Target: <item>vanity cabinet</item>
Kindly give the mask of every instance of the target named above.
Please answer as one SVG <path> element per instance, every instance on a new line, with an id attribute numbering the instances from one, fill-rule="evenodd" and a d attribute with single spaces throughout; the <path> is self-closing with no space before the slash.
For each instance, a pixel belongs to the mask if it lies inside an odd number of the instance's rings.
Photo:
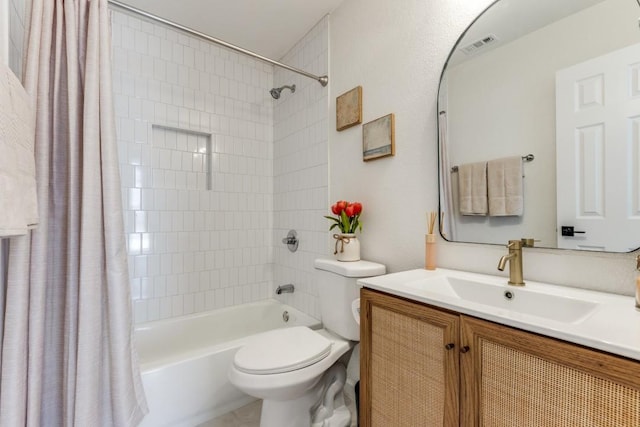
<path id="1" fill-rule="evenodd" d="M 459 364 L 460 354 L 458 350 L 460 316 L 385 294 L 363 289 L 361 294 L 361 357 L 360 406 L 360 426 L 398 427 L 403 426 L 457 426 L 459 418 Z"/>
<path id="2" fill-rule="evenodd" d="M 462 345 L 470 348 L 461 358 L 461 370 L 462 426 L 557 426 L 640 427 L 640 363 L 573 344 L 462 315 L 460 323 Z"/>
<path id="3" fill-rule="evenodd" d="M 411 426 L 525 426 L 564 427 L 569 426 L 640 427 L 640 363 L 635 361 L 572 344 L 374 291 L 363 289 L 361 293 L 362 328 L 361 341 L 361 378 L 360 427 Z"/>

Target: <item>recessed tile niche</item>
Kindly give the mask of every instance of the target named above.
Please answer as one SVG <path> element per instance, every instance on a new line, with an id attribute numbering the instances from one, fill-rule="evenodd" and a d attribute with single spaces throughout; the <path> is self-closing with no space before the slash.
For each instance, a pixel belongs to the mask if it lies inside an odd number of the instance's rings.
<path id="1" fill-rule="evenodd" d="M 166 127 L 152 124 L 152 187 L 158 189 L 212 190 L 212 171 L 211 134 L 202 133 L 183 129 Z"/>

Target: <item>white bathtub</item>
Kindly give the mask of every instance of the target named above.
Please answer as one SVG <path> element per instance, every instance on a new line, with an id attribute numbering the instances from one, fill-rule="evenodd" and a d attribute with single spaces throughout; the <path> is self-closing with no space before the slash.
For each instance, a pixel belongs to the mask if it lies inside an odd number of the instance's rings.
<path id="1" fill-rule="evenodd" d="M 144 427 L 179 426 L 194 426 L 256 400 L 236 389 L 227 379 L 227 371 L 236 352 L 251 335 L 273 329 L 304 324 L 315 329 L 320 327 L 319 321 L 291 307 L 272 300 L 230 307 L 203 313 L 141 324 L 136 327 L 137 348 L 142 372 L 142 379 L 150 411 L 139 426 Z M 288 323 L 283 320 L 283 314 L 287 310 L 289 317 Z"/>

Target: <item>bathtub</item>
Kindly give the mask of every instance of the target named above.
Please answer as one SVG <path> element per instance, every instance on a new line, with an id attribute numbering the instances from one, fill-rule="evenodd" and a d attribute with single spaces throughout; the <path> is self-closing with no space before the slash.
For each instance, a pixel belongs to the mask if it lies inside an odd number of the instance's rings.
<path id="1" fill-rule="evenodd" d="M 220 309 L 208 312 L 140 324 L 135 331 L 143 383 L 150 412 L 139 426 L 144 427 L 179 426 L 194 426 L 256 400 L 233 387 L 227 379 L 227 371 L 237 350 L 254 334 L 277 328 L 302 325 L 317 329 L 321 326 L 319 321 L 291 307 L 271 299 L 258 302 Z"/>

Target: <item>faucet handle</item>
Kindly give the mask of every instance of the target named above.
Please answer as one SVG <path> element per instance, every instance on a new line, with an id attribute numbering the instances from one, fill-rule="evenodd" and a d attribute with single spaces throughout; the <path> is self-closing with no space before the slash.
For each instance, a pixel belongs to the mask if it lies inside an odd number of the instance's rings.
<path id="1" fill-rule="evenodd" d="M 523 238 L 521 239 L 522 245 L 522 247 L 534 247 L 535 242 L 540 242 L 540 240 L 537 240 L 533 238 Z"/>
<path id="2" fill-rule="evenodd" d="M 523 241 L 521 240 L 509 240 L 508 244 L 505 246 L 509 249 L 519 249 L 523 247 Z"/>

